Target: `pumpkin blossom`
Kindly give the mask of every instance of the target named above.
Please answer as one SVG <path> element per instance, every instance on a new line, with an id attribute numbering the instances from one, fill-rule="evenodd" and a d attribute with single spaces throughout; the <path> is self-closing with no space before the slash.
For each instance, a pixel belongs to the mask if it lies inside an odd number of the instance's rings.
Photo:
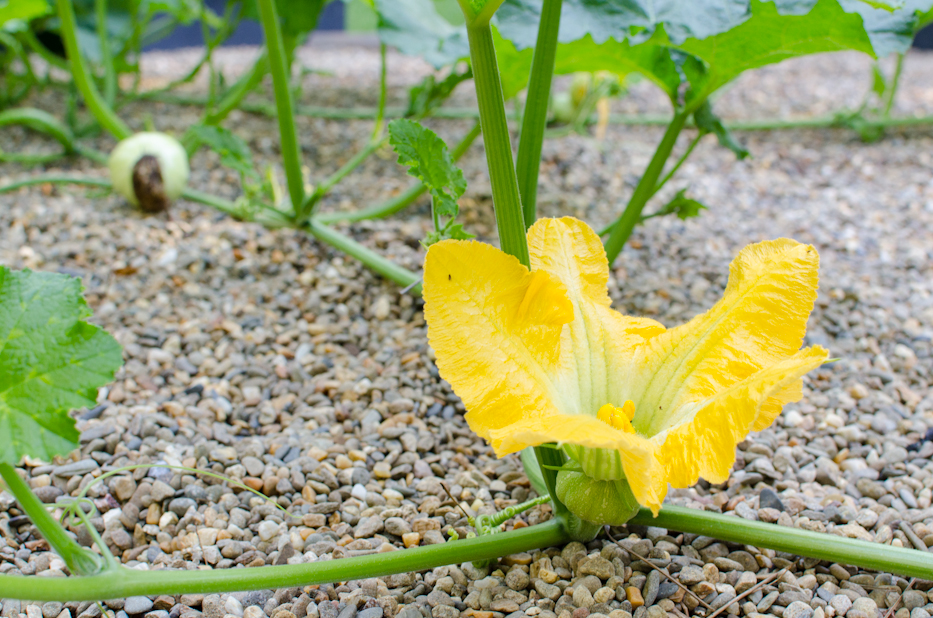
<path id="1" fill-rule="evenodd" d="M 767 428 L 785 405 L 802 397 L 802 376 L 828 359 L 826 350 L 818 346 L 800 349 L 816 295 L 819 257 L 814 248 L 785 238 L 746 246 L 731 264 L 729 282 L 722 299 L 708 311 L 670 330 L 654 320 L 626 316 L 612 309 L 607 287 L 609 268 L 600 238 L 584 222 L 571 218 L 539 220 L 527 231 L 531 268 L 490 245 L 474 241 L 445 240 L 432 246 L 426 255 L 424 282 L 425 315 L 438 369 L 464 403 L 470 428 L 490 442 L 499 457 L 533 446 L 555 442 L 565 450 L 574 473 L 592 484 L 592 491 L 567 491 L 569 509 L 584 518 L 592 512 L 571 502 L 582 496 L 621 492 L 657 513 L 669 487 L 689 487 L 701 477 L 715 484 L 726 480 L 735 459 L 735 446 L 750 432 Z"/>

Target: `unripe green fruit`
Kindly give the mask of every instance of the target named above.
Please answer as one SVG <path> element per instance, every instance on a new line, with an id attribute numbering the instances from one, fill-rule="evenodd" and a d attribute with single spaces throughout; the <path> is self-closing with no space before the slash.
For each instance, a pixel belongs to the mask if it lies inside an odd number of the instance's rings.
<path id="1" fill-rule="evenodd" d="M 569 92 L 557 92 L 552 97 L 550 102 L 551 106 L 552 116 L 554 121 L 563 124 L 568 124 L 574 119 L 574 106 Z"/>
<path id="2" fill-rule="evenodd" d="M 640 507 L 626 480 L 598 481 L 580 472 L 563 470 L 558 473 L 555 488 L 558 499 L 575 515 L 585 521 L 600 525 L 621 525 L 626 523 L 639 511 Z"/>
<path id="3" fill-rule="evenodd" d="M 133 204 L 149 212 L 165 210 L 171 202 L 178 198 L 186 187 L 189 176 L 189 169 L 187 153 L 180 143 L 171 136 L 156 132 L 141 132 L 121 141 L 113 150 L 107 162 L 114 190 Z"/>
<path id="4" fill-rule="evenodd" d="M 593 78 L 592 74 L 584 72 L 575 73 L 570 86 L 571 100 L 574 108 L 580 107 L 593 85 Z"/>

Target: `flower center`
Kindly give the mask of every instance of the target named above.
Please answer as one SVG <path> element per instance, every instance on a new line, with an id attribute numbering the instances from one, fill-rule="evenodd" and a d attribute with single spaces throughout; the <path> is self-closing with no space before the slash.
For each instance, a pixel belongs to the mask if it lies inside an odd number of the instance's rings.
<path id="1" fill-rule="evenodd" d="M 635 413 L 635 406 L 634 402 L 627 399 L 621 408 L 615 406 L 611 404 L 606 404 L 601 407 L 597 414 L 597 419 L 602 421 L 615 429 L 620 430 L 626 433 L 636 433 L 632 423 Z"/>

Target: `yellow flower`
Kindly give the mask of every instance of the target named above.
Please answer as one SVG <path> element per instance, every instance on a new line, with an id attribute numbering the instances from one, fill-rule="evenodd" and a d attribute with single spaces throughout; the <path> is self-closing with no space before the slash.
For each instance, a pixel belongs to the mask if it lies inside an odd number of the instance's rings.
<path id="1" fill-rule="evenodd" d="M 527 232 L 532 269 L 492 246 L 474 241 L 444 241 L 431 246 L 426 258 L 424 282 L 425 315 L 440 374 L 466 404 L 469 427 L 491 443 L 499 457 L 530 446 L 558 442 L 588 477 L 597 481 L 627 480 L 637 501 L 657 512 L 669 487 L 691 487 L 701 476 L 714 484 L 726 480 L 735 458 L 735 446 L 751 431 L 763 430 L 778 416 L 784 404 L 800 399 L 803 375 L 826 361 L 827 351 L 819 347 L 800 349 L 817 290 L 819 256 L 814 248 L 784 238 L 745 247 L 731 264 L 729 283 L 722 299 L 710 310 L 671 330 L 653 320 L 625 316 L 611 309 L 607 291 L 608 265 L 600 238 L 584 223 L 572 218 L 538 220 Z"/>

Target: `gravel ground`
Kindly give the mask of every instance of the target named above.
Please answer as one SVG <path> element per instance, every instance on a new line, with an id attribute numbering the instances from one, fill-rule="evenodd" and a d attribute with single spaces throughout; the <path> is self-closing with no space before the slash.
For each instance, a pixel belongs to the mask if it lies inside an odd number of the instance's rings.
<path id="1" fill-rule="evenodd" d="M 0 263 L 66 272 L 83 278 L 96 319 L 124 345 L 126 364 L 94 409 L 79 413 L 82 448 L 68 462 L 27 462 L 24 471 L 39 497 L 50 503 L 83 487 L 109 469 L 135 463 L 162 463 L 214 470 L 260 490 L 294 515 L 286 521 L 274 505 L 217 481 L 157 467 L 120 475 L 89 489 L 103 515 L 93 521 L 115 554 L 134 569 L 227 568 L 306 562 L 444 542 L 450 529 L 464 536 L 469 527 L 441 487 L 481 511 L 525 500 L 531 491 L 516 457 L 499 460 L 463 423 L 463 406 L 437 374 L 426 339 L 420 302 L 303 234 L 238 223 L 198 205 L 179 203 L 170 216 L 140 216 L 115 197 L 81 189 L 45 186 L 0 196 Z M 712 305 L 722 292 L 730 259 L 745 243 L 785 235 L 816 245 L 823 258 L 820 294 L 807 337 L 841 359 L 808 376 L 802 402 L 789 406 L 773 427 L 740 443 L 735 472 L 726 484 L 673 491 L 668 502 L 892 545 L 933 547 L 933 442 L 919 442 L 933 424 L 933 272 L 932 131 L 895 132 L 869 146 L 842 129 L 741 134 L 754 157 L 741 162 L 707 138 L 666 194 L 686 186 L 711 209 L 692 221 L 653 220 L 638 231 L 614 268 L 609 287 L 618 309 L 676 324 Z M 237 594 L 117 599 L 103 604 L 119 618 L 395 618 L 588 618 L 660 618 L 723 612 L 760 618 L 931 618 L 933 584 L 655 528 L 615 529 L 617 544 L 605 539 L 510 557 L 482 570 L 469 564 L 358 582 Z M 574 214 L 601 225 L 620 209 L 661 134 L 660 128 L 611 127 L 604 143 L 577 136 L 545 142 L 541 214 Z M 743 77 L 717 103 L 723 116 L 754 118 L 825 113 L 858 102 L 867 84 L 868 61 L 841 54 L 790 62 Z M 372 47 L 340 48 L 313 47 L 301 56 L 307 64 L 334 72 L 305 79 L 305 104 L 372 104 L 377 67 Z M 63 567 L 5 493 L 0 495 L 0 573 L 61 575 Z M 369 122 L 299 119 L 303 152 L 315 178 L 335 169 L 369 137 Z M 418 242 L 428 224 L 424 203 L 389 221 L 356 225 L 351 231 L 361 241 L 415 270 L 423 257 Z M 380 153 L 326 199 L 325 208 L 359 208 L 408 185 L 388 153 Z M 480 146 L 462 162 L 471 187 L 463 201 L 464 219 L 483 239 L 495 233 Z M 932 113 L 933 56 L 910 54 L 897 113 Z M 267 119 L 237 112 L 229 124 L 254 147 L 261 164 L 276 160 L 275 124 Z M 90 603 L 32 604 L 7 600 L 0 611 L 2 617 L 95 618 L 101 609 Z M 236 177 L 202 153 L 193 160 L 193 186 L 231 197 L 238 193 Z M 180 130 L 196 118 L 192 109 L 140 103 L 123 114 L 141 125 L 147 113 L 161 129 Z M 426 71 L 422 63 L 392 55 L 394 102 Z M 622 112 L 662 112 L 661 98 L 642 83 L 615 107 Z M 147 80 L 167 79 L 195 57 L 192 53 L 147 57 Z M 50 147 L 15 128 L 0 134 L 4 150 Z M 452 139 L 469 129 L 465 122 L 433 121 L 440 134 Z M 547 519 L 550 507 L 540 506 L 508 524 L 518 527 Z M 0 166 L 0 182 L 42 171 Z M 58 110 L 60 94 L 49 90 L 32 103 Z M 225 61 L 242 68 L 251 51 L 233 50 Z M 66 162 L 61 169 L 101 173 L 87 162 Z M 468 105 L 472 93 L 462 92 L 455 101 Z"/>

